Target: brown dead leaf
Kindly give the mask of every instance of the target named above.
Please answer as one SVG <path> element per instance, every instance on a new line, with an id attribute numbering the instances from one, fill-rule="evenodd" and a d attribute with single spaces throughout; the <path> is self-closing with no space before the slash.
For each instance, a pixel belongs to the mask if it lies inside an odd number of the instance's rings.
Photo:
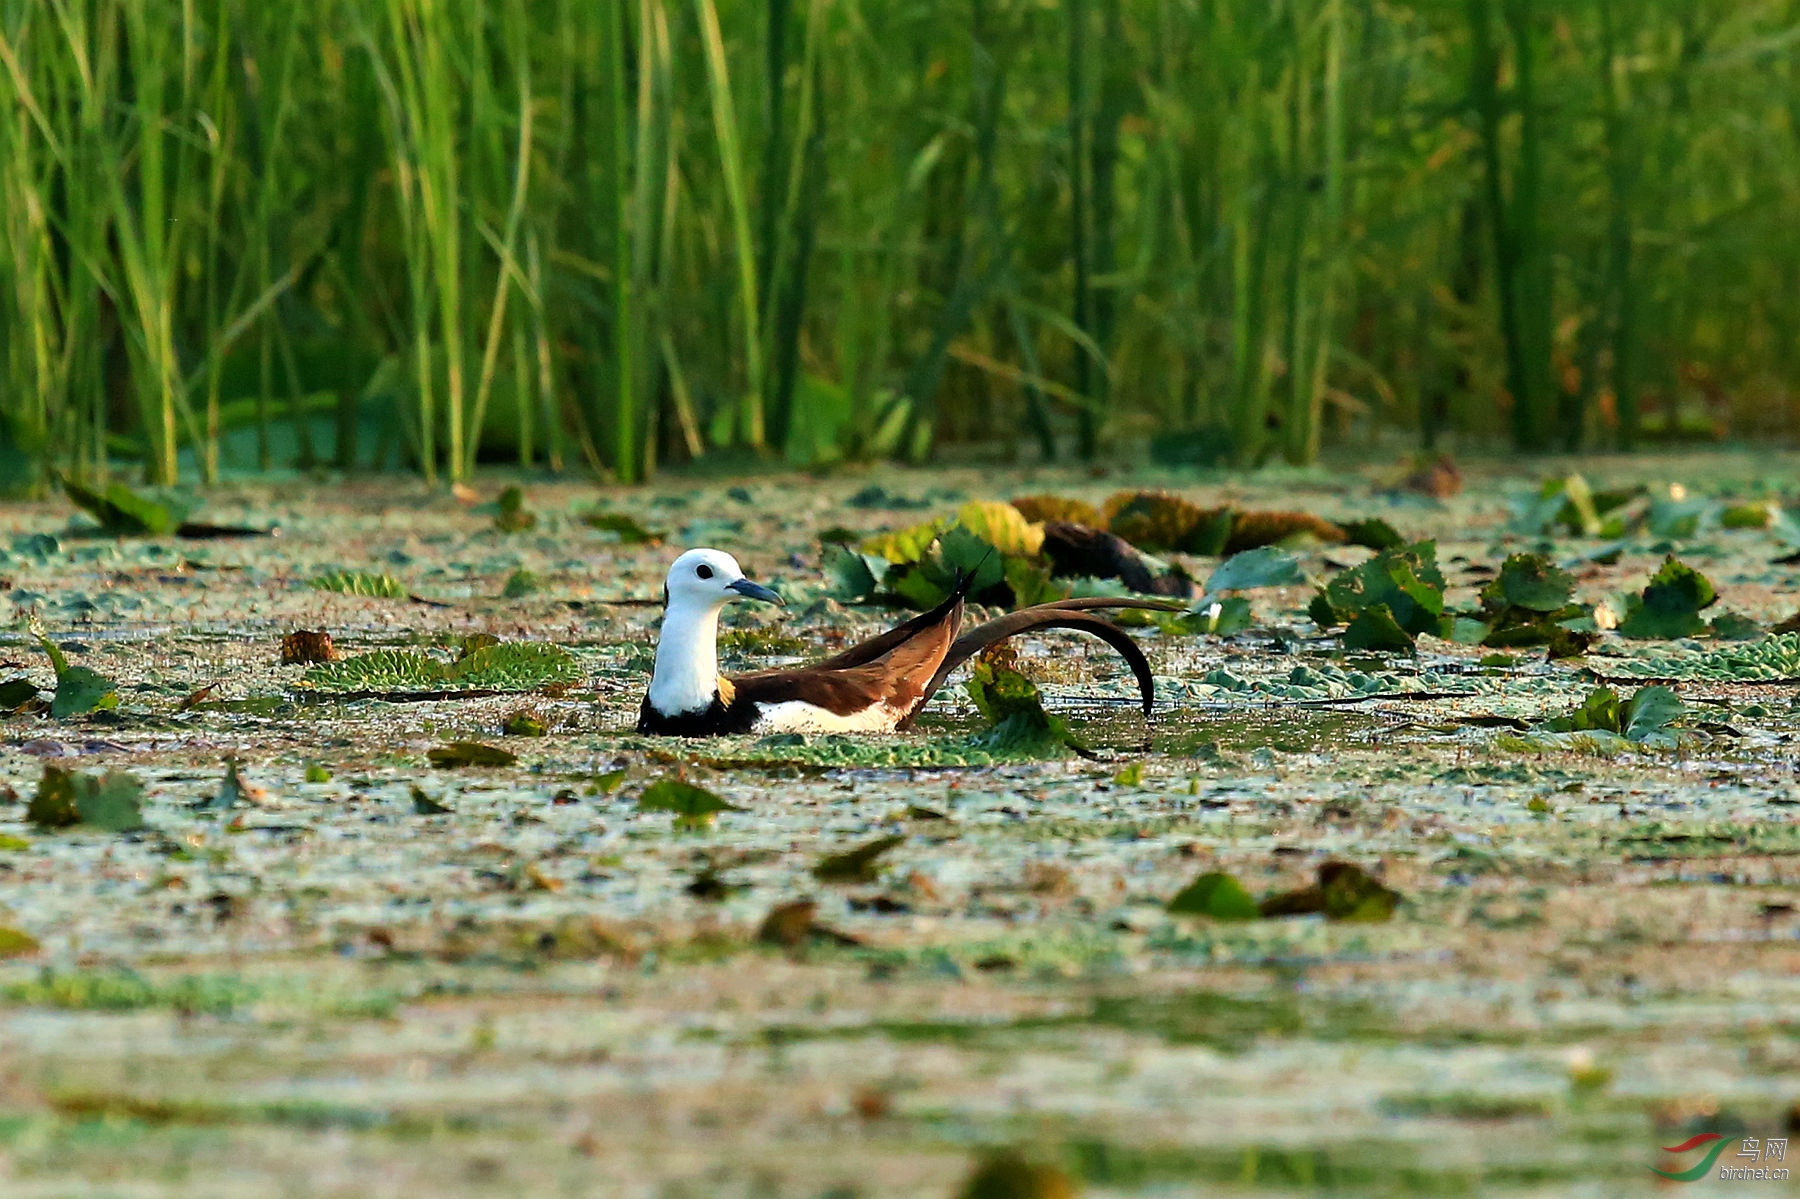
<path id="1" fill-rule="evenodd" d="M 189 711 L 210 698 L 220 684 L 216 681 L 204 686 L 189 694 L 178 704 L 177 711 Z"/>
<path id="2" fill-rule="evenodd" d="M 325 663 L 338 660 L 341 656 L 335 647 L 329 633 L 322 630 L 297 630 L 284 635 L 281 642 L 281 663 L 286 665 Z"/>

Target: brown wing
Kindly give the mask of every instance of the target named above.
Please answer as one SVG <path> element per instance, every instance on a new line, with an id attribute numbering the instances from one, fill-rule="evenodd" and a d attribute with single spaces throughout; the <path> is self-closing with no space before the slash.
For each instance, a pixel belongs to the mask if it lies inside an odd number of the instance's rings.
<path id="1" fill-rule="evenodd" d="M 932 681 L 951 646 L 961 622 L 962 598 L 959 593 L 928 613 L 821 663 L 806 667 L 756 672 L 731 678 L 739 699 L 764 704 L 798 700 L 847 717 L 881 703 L 908 720 L 933 690 Z"/>
<path id="2" fill-rule="evenodd" d="M 947 624 L 953 631 L 960 627 L 964 600 L 972 576 L 967 576 L 939 605 L 877 636 L 814 664 L 810 669 L 825 670 L 840 670 L 869 663 L 889 653 L 914 637 L 936 626 Z"/>

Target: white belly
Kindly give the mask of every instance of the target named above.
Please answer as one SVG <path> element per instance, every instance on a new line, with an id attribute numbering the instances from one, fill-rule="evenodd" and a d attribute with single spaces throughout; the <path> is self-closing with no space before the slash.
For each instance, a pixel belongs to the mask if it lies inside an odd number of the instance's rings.
<path id="1" fill-rule="evenodd" d="M 886 733 L 894 731 L 903 714 L 880 704 L 851 715 L 841 715 L 802 701 L 784 701 L 779 703 L 758 705 L 758 718 L 751 731 L 758 734 L 789 733 L 871 733 Z"/>

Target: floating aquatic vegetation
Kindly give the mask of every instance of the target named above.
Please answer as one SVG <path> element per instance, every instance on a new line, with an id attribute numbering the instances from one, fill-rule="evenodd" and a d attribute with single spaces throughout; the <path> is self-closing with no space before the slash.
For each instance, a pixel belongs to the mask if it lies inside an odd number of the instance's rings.
<path id="1" fill-rule="evenodd" d="M 812 870 L 813 876 L 823 882 L 834 883 L 870 883 L 878 878 L 877 864 L 879 859 L 891 850 L 904 843 L 906 839 L 903 835 L 894 834 L 878 838 L 847 851 L 822 857 Z"/>
<path id="2" fill-rule="evenodd" d="M 1261 913 L 1256 902 L 1239 881 L 1227 872 L 1213 871 L 1201 875 L 1170 900 L 1166 908 L 1171 914 L 1201 916 L 1228 921 L 1256 919 Z"/>
<path id="3" fill-rule="evenodd" d="M 639 795 L 637 805 L 640 811 L 667 812 L 675 816 L 675 827 L 691 831 L 700 831 L 711 827 L 718 813 L 743 810 L 706 789 L 674 777 L 665 777 L 650 784 Z"/>
<path id="4" fill-rule="evenodd" d="M 1571 602 L 1575 585 L 1575 578 L 1538 553 L 1514 553 L 1506 559 L 1497 576 L 1484 587 L 1480 595 L 1482 609 L 1472 617 L 1456 621 L 1452 635 L 1455 640 L 1502 648 L 1548 647 L 1550 658 L 1574 657 L 1588 650 L 1597 636 L 1577 626 L 1592 621 L 1591 609 Z"/>
<path id="5" fill-rule="evenodd" d="M 56 679 L 56 691 L 50 707 L 51 716 L 60 719 L 118 707 L 120 701 L 115 682 L 89 667 L 71 665 L 64 651 L 38 628 L 33 622 L 33 635 L 50 660 Z M 22 689 L 14 687 L 14 695 L 22 694 Z M 19 706 L 33 697 L 26 697 Z"/>
<path id="6" fill-rule="evenodd" d="M 405 599 L 409 594 L 406 585 L 386 572 L 374 572 L 337 570 L 325 573 L 310 580 L 308 585 L 316 590 L 361 597 Z"/>
<path id="7" fill-rule="evenodd" d="M 1039 523 L 1067 523 L 1102 530 L 1107 529 L 1107 518 L 1099 508 L 1083 500 L 1046 494 L 1019 496 L 1010 502 L 1028 521 Z"/>
<path id="8" fill-rule="evenodd" d="M 137 493 L 120 483 L 111 483 L 102 491 L 96 491 L 64 477 L 60 485 L 70 501 L 97 521 L 102 532 L 115 536 L 130 537 L 164 537 L 176 534 L 192 507 L 191 502 L 173 498 L 155 499 Z"/>
<path id="9" fill-rule="evenodd" d="M 143 827 L 141 804 L 144 784 L 127 771 L 113 770 L 101 775 L 79 773 L 47 765 L 27 812 L 27 818 L 41 829 L 51 830 L 79 826 L 110 832 L 125 832 Z"/>
<path id="10" fill-rule="evenodd" d="M 1633 599 L 1619 627 L 1620 635 L 1634 639 L 1672 639 L 1686 637 L 1705 631 L 1708 627 L 1700 612 L 1718 601 L 1714 585 L 1703 575 L 1670 555 L 1638 596 Z"/>
<path id="11" fill-rule="evenodd" d="M 337 650 L 329 633 L 322 630 L 297 630 L 282 636 L 280 658 L 283 665 L 304 664 L 314 664 L 338 660 L 341 656 Z"/>
<path id="12" fill-rule="evenodd" d="M 1444 615 L 1444 578 L 1437 564 L 1435 541 L 1425 541 L 1379 552 L 1367 562 L 1338 573 L 1315 596 L 1308 612 L 1322 628 L 1347 625 L 1343 644 L 1348 648 L 1388 650 L 1411 650 L 1414 636 L 1425 633 L 1441 635 L 1448 631 Z"/>
<path id="13" fill-rule="evenodd" d="M 448 662 L 418 651 L 382 649 L 311 667 L 297 685 L 303 689 L 328 694 L 359 694 L 452 693 L 462 691 L 522 692 L 579 682 L 583 674 L 578 662 L 566 649 L 543 643 L 521 642 L 484 645 Z"/>
<path id="14" fill-rule="evenodd" d="M 634 518 L 625 513 L 596 511 L 584 514 L 579 518 L 583 524 L 602 532 L 613 534 L 622 545 L 659 544 L 668 536 L 664 531 L 648 529 Z"/>
<path id="15" fill-rule="evenodd" d="M 472 741 L 457 741 L 434 747 L 427 751 L 427 758 L 433 766 L 443 769 L 467 767 L 502 767 L 514 765 L 518 760 L 516 754 L 503 748 Z"/>
<path id="16" fill-rule="evenodd" d="M 1066 722 L 1045 712 L 1037 686 L 1018 669 L 1016 652 L 1004 643 L 984 651 L 971 663 L 966 689 L 990 728 L 972 739 L 973 744 L 988 750 L 1029 757 L 1055 757 L 1077 747 Z"/>
<path id="17" fill-rule="evenodd" d="M 516 599 L 531 596 L 542 590 L 542 580 L 537 573 L 525 568 L 518 568 L 509 576 L 502 587 L 501 596 L 507 599 Z"/>
<path id="18" fill-rule="evenodd" d="M 1331 861 L 1319 865 L 1316 883 L 1307 887 L 1266 897 L 1258 907 L 1263 917 L 1281 917 L 1322 913 L 1330 921 L 1365 923 L 1384 922 L 1391 919 L 1403 897 L 1370 875 L 1361 867 L 1351 863 Z"/>
<path id="19" fill-rule="evenodd" d="M 521 532 L 535 527 L 538 521 L 537 514 L 525 509 L 523 490 L 514 484 L 504 489 L 496 502 L 494 514 L 494 526 L 496 530 L 505 533 Z"/>

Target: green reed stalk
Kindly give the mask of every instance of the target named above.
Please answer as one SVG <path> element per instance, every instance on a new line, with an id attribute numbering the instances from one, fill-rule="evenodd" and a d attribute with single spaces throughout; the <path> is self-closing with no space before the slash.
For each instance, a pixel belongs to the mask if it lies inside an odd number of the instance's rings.
<path id="1" fill-rule="evenodd" d="M 765 444 L 764 394 L 765 378 L 757 285 L 755 245 L 752 241 L 744 167 L 725 47 L 714 0 L 695 0 L 706 62 L 706 74 L 717 143 L 719 173 L 727 195 L 737 268 L 740 312 L 744 327 L 743 345 L 746 386 L 738 432 L 746 444 L 760 450 Z"/>

